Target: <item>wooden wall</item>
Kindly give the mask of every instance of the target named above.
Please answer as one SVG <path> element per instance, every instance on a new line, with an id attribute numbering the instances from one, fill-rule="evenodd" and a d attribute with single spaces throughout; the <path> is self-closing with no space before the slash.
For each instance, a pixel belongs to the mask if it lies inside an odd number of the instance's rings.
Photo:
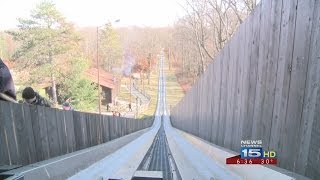
<path id="1" fill-rule="evenodd" d="M 263 0 L 240 26 L 233 36 L 209 66 L 207 70 L 171 113 L 171 120 L 174 126 L 216 144 L 238 152 L 240 147 L 240 140 L 247 139 L 262 139 L 264 148 L 277 151 L 280 167 L 313 177 L 320 177 L 320 123 L 320 28 L 320 0 Z M 311 128 L 315 125 L 319 128 Z"/>
<path id="2" fill-rule="evenodd" d="M 73 111 L 66 111 L 38 106 L 31 106 L 24 104 L 17 104 L 0 101 L 0 165 L 25 165 L 44 160 L 69 153 L 82 149 L 101 144 L 131 133 L 151 126 L 153 122 L 153 117 L 145 119 L 132 119 L 121 117 L 117 117 L 88 113 Z"/>

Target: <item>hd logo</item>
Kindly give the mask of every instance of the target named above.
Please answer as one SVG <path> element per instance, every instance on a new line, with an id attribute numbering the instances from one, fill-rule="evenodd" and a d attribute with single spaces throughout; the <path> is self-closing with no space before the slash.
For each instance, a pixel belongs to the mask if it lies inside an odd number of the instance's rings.
<path id="1" fill-rule="evenodd" d="M 242 147 L 241 150 L 241 158 L 271 158 L 275 158 L 276 156 L 276 152 L 274 151 L 263 151 L 263 149 L 261 148 L 254 148 L 246 147 Z"/>

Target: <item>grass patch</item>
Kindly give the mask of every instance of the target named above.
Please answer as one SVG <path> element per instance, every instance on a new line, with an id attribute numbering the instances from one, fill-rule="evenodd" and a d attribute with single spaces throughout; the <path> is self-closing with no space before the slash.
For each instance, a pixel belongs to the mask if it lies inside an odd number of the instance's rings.
<path id="1" fill-rule="evenodd" d="M 159 75 L 158 70 L 155 70 L 151 72 L 150 77 L 150 83 L 148 86 L 148 82 L 149 81 L 145 80 L 145 90 L 147 94 L 151 97 L 150 103 L 148 109 L 143 112 L 142 111 L 139 115 L 139 117 L 153 116 L 155 112 L 157 103 L 158 89 L 158 79 Z M 141 83 L 140 85 L 139 83 L 138 86 L 142 87 Z"/>
<path id="2" fill-rule="evenodd" d="M 184 96 L 185 95 L 180 85 L 177 80 L 174 69 L 169 70 L 168 62 L 167 64 L 166 62 L 164 69 L 164 70 L 166 77 L 167 83 L 166 81 L 167 101 L 168 108 L 173 108 Z M 150 95 L 151 99 L 148 109 L 147 109 L 139 114 L 139 118 L 141 118 L 154 115 L 156 109 L 158 92 L 158 81 L 159 75 L 158 70 L 153 70 L 151 74 L 150 75 L 150 84 L 148 84 L 148 80 L 146 78 L 144 81 L 145 92 L 149 95 Z M 122 100 L 126 100 L 128 101 L 130 100 L 130 96 L 129 92 L 125 87 L 121 87 L 120 92 L 119 98 Z M 142 91 L 143 87 L 141 81 L 136 81 L 136 86 L 138 86 Z M 126 79 L 121 82 L 124 86 L 126 84 L 124 83 L 129 83 L 129 79 Z M 134 102 L 136 98 L 132 97 L 132 102 Z"/>
<path id="3" fill-rule="evenodd" d="M 118 96 L 120 100 L 127 101 L 129 102 L 130 100 L 130 94 L 129 90 L 125 87 L 126 80 L 122 80 L 121 82 L 120 91 Z M 133 101 L 134 98 L 131 97 Z"/>
<path id="4" fill-rule="evenodd" d="M 169 71 L 169 66 L 167 60 L 164 68 L 164 72 L 166 76 L 166 81 L 167 103 L 167 107 L 170 109 L 176 106 L 179 101 L 183 98 L 185 94 L 184 94 L 183 90 L 178 82 L 176 77 L 174 68 L 171 68 Z"/>

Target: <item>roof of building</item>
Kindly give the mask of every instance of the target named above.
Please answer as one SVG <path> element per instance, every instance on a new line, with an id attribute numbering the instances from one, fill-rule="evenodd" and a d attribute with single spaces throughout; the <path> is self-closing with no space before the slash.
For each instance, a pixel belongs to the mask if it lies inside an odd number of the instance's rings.
<path id="1" fill-rule="evenodd" d="M 110 73 L 107 72 L 101 69 L 100 70 L 100 85 L 106 87 L 113 89 L 116 87 L 116 77 Z M 95 83 L 98 83 L 98 69 L 96 68 L 89 68 L 85 73 L 89 79 Z"/>

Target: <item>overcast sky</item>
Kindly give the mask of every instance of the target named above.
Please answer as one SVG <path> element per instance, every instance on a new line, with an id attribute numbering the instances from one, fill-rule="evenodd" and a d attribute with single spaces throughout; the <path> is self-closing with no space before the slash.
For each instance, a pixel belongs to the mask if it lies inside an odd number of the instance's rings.
<path id="1" fill-rule="evenodd" d="M 72 22 L 79 27 L 88 26 L 99 26 L 108 22 L 120 19 L 119 23 L 114 24 L 114 26 L 118 27 L 134 25 L 141 26 L 151 26 L 155 27 L 160 26 L 166 26 L 171 24 L 185 13 L 183 11 L 178 3 L 181 4 L 182 0 L 52 0 L 56 5 L 57 9 L 67 18 L 67 20 Z M 17 17 L 27 17 L 30 15 L 30 11 L 36 7 L 36 6 L 42 0 L 0 0 L 0 29 L 16 28 L 17 22 Z"/>

